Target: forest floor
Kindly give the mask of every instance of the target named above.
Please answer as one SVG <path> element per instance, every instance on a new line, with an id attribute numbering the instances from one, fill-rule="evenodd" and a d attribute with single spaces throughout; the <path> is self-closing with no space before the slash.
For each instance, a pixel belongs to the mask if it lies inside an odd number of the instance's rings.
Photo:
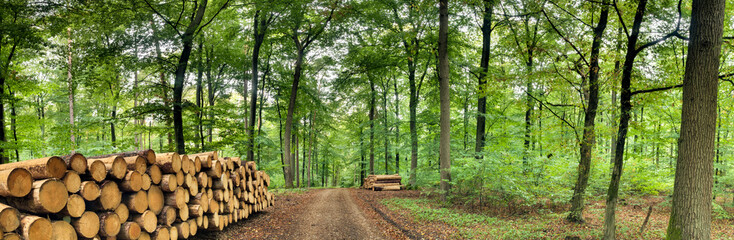
<path id="1" fill-rule="evenodd" d="M 604 201 L 589 201 L 585 215 L 586 224 L 569 223 L 564 220 L 566 207 L 544 205 L 532 206 L 510 210 L 506 207 L 466 207 L 470 205 L 442 206 L 436 198 L 414 190 L 379 192 L 360 189 L 317 189 L 306 191 L 288 191 L 276 193 L 276 204 L 264 212 L 253 215 L 248 219 L 231 225 L 222 232 L 209 232 L 202 235 L 197 235 L 196 239 L 600 239 L 603 229 Z M 617 239 L 664 239 L 670 206 L 666 205 L 664 197 L 648 196 L 623 199 L 618 206 L 617 217 Z M 713 239 L 730 239 L 734 234 L 734 220 L 715 219 L 712 224 Z M 644 232 L 639 232 L 650 205 L 653 210 Z M 725 211 L 734 214 L 734 209 L 726 206 Z"/>

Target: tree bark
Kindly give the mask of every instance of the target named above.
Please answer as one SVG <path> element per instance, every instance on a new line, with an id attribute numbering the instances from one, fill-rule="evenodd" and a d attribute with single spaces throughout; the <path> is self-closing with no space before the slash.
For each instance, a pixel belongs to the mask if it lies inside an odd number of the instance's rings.
<path id="1" fill-rule="evenodd" d="M 399 106 L 400 104 L 398 96 L 399 96 L 397 85 L 398 80 L 396 78 L 393 83 L 395 99 L 394 103 L 395 105 L 395 134 L 396 132 L 395 139 L 395 160 L 396 168 L 395 172 L 399 174 L 400 172 L 400 144 L 401 146 L 400 137 L 400 127 L 399 110 Z"/>
<path id="2" fill-rule="evenodd" d="M 287 113 L 286 120 L 284 135 L 285 138 L 283 142 L 284 144 L 283 149 L 285 160 L 285 164 L 287 164 L 289 169 L 293 169 L 293 161 L 290 154 L 291 150 L 291 134 L 293 122 L 293 113 L 295 109 L 296 100 L 298 87 L 302 72 L 302 68 L 304 55 L 304 49 L 297 49 L 297 55 L 294 70 L 294 79 L 292 85 Z M 289 175 L 289 179 L 287 179 L 285 184 L 287 188 L 293 188 L 293 172 L 289 171 L 287 174 Z"/>
<path id="3" fill-rule="evenodd" d="M 189 58 L 191 53 L 194 35 L 202 20 L 207 6 L 208 0 L 202 0 L 199 5 L 194 16 L 184 32 L 181 36 L 183 47 L 177 66 L 175 73 L 174 90 L 173 118 L 174 126 L 174 132 L 176 144 L 176 151 L 180 154 L 186 154 L 185 142 L 183 133 L 182 104 L 182 100 L 185 76 Z"/>
<path id="4" fill-rule="evenodd" d="M 74 97 L 72 73 L 72 60 L 71 29 L 67 27 L 67 33 L 68 37 L 67 42 L 68 53 L 67 62 L 67 77 L 69 96 L 68 94 L 69 110 L 70 133 L 71 153 L 75 153 L 76 146 L 76 142 L 74 132 L 74 126 L 75 128 L 74 119 Z M 2 133 L 0 133 L 0 141 L 5 142 L 4 125 L 3 123 Z M 4 118 L 4 114 L 0 114 L 0 118 Z"/>
<path id="5" fill-rule="evenodd" d="M 690 38 L 683 85 L 683 100 L 680 135 L 674 187 L 672 208 L 667 231 L 667 239 L 711 239 L 712 188 L 713 182 L 712 176 L 715 142 L 718 90 L 718 68 L 719 68 L 725 10 L 725 0 L 693 0 L 690 30 Z"/>
<path id="6" fill-rule="evenodd" d="M 492 22 L 492 16 L 493 6 L 490 0 L 484 0 L 483 3 L 484 8 L 483 17 L 483 22 L 481 27 L 482 35 L 482 49 L 481 54 L 479 79 L 478 88 L 478 104 L 477 108 L 478 112 L 476 118 L 476 133 L 475 152 L 477 160 L 483 157 L 481 153 L 484 147 L 486 134 L 486 108 L 487 84 L 487 76 L 491 43 L 491 34 L 492 30 L 491 26 Z"/>
<path id="7" fill-rule="evenodd" d="M 370 108 L 369 112 L 370 130 L 370 148 L 369 169 L 369 173 L 373 175 L 375 174 L 374 169 L 374 134 L 375 128 L 374 130 L 375 110 L 375 91 L 374 80 L 370 75 L 369 79 L 370 89 L 370 105 L 369 103 Z"/>
<path id="8" fill-rule="evenodd" d="M 250 118 L 248 130 L 249 144 L 248 157 L 248 161 L 254 161 L 254 149 L 255 133 L 254 129 L 255 124 L 257 107 L 258 75 L 258 70 L 259 52 L 266 35 L 268 23 L 264 17 L 260 15 L 261 10 L 257 10 L 253 20 L 253 26 L 254 42 L 252 58 L 252 83 L 250 105 Z"/>
<path id="9" fill-rule="evenodd" d="M 196 113 L 197 123 L 197 127 L 195 135 L 196 140 L 198 140 L 196 145 L 200 145 L 196 148 L 205 149 L 204 145 L 203 122 L 203 92 L 202 79 L 204 70 L 203 57 L 204 48 L 203 41 L 203 35 L 199 40 L 198 44 L 197 61 L 197 69 L 195 98 L 197 108 Z"/>
<path id="10" fill-rule="evenodd" d="M 409 89 L 410 93 L 409 100 L 409 122 L 410 134 L 411 154 L 409 186 L 415 186 L 417 179 L 417 173 L 418 141 L 416 121 L 417 117 L 417 110 L 418 100 L 416 82 L 416 66 L 414 58 L 417 54 L 408 58 L 409 84 Z M 409 46 L 405 42 L 406 53 L 410 53 L 412 52 Z M 417 44 L 417 41 L 414 41 L 414 44 Z"/>
<path id="11" fill-rule="evenodd" d="M 440 154 L 440 172 L 441 178 L 440 187 L 443 193 L 442 199 L 445 203 L 449 195 L 451 178 L 450 169 L 451 162 L 450 155 L 450 108 L 449 65 L 448 50 L 447 46 L 448 42 L 448 0 L 441 0 L 439 4 L 439 26 L 438 49 L 438 71 L 440 86 Z"/>
<path id="12" fill-rule="evenodd" d="M 599 55 L 604 32 L 607 26 L 609 9 L 607 4 L 609 0 L 603 0 L 598 24 L 594 29 L 594 34 L 591 48 L 589 73 L 588 78 L 588 94 L 587 105 L 585 112 L 583 136 L 580 145 L 580 159 L 578 169 L 578 175 L 571 201 L 571 211 L 567 218 L 570 222 L 584 222 L 583 216 L 584 204 L 584 195 L 588 183 L 591 167 L 592 154 L 595 143 L 595 121 L 599 100 L 599 73 L 600 69 L 599 62 Z"/>

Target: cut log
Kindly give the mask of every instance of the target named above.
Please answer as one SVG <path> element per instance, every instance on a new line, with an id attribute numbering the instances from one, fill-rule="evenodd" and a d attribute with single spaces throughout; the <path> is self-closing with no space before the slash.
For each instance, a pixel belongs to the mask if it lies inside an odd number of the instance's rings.
<path id="1" fill-rule="evenodd" d="M 157 165 L 150 165 L 148 168 L 146 173 L 149 175 L 153 184 L 160 184 L 162 175 L 162 173 L 160 169 Z"/>
<path id="2" fill-rule="evenodd" d="M 186 205 L 183 207 L 178 209 L 177 214 L 178 212 L 178 219 L 182 220 L 180 221 L 185 221 L 189 219 L 189 212 L 188 205 Z"/>
<path id="3" fill-rule="evenodd" d="M 3 164 L 0 165 L 0 171 L 5 170 L 10 170 L 18 168 L 23 168 L 27 170 L 31 173 L 32 178 L 37 179 L 43 179 L 52 178 L 61 179 L 65 175 L 67 168 L 66 163 L 59 157 L 54 156 L 50 157 L 42 158 Z"/>
<path id="4" fill-rule="evenodd" d="M 181 171 L 185 173 L 189 173 L 189 171 L 193 166 L 193 161 L 190 161 L 188 155 L 181 155 Z"/>
<path id="5" fill-rule="evenodd" d="M 103 155 L 91 157 L 89 158 L 103 158 L 117 156 L 124 157 L 139 156 L 143 157 L 147 160 L 148 164 L 154 164 L 156 161 L 156 153 L 151 149 L 147 149 L 145 150 L 135 151 L 118 153 Z"/>
<path id="6" fill-rule="evenodd" d="M 98 185 L 93 181 L 85 181 L 81 183 L 81 185 L 79 193 L 85 201 L 92 201 L 96 199 L 100 196 L 101 192 L 101 191 Z"/>
<path id="7" fill-rule="evenodd" d="M 223 167 L 220 161 L 212 161 L 212 167 L 206 170 L 206 172 L 209 177 L 216 178 L 220 178 L 223 172 Z"/>
<path id="8" fill-rule="evenodd" d="M 165 192 L 172 192 L 176 190 L 178 186 L 178 185 L 175 174 L 166 174 L 162 176 L 160 183 L 161 189 Z"/>
<path id="9" fill-rule="evenodd" d="M 142 213 L 148 210 L 148 197 L 146 191 L 140 191 L 133 193 L 128 193 L 124 194 L 122 199 L 122 203 L 127 206 L 130 211 L 138 213 Z"/>
<path id="10" fill-rule="evenodd" d="M 20 223 L 20 214 L 18 210 L 10 206 L 4 204 L 0 204 L 0 232 L 10 232 L 14 231 L 19 227 Z"/>
<path id="11" fill-rule="evenodd" d="M 159 215 L 164 206 L 164 194 L 158 186 L 151 186 L 151 188 L 149 189 L 147 194 L 148 198 L 148 208 L 157 215 L 158 213 Z"/>
<path id="12" fill-rule="evenodd" d="M 3 240 L 22 240 L 22 238 L 19 234 L 15 233 L 5 233 L 1 236 Z"/>
<path id="13" fill-rule="evenodd" d="M 144 174 L 142 174 L 142 190 L 149 190 L 152 184 L 152 182 L 150 176 L 146 173 Z"/>
<path id="14" fill-rule="evenodd" d="M 99 198 L 89 203 L 87 207 L 90 209 L 99 211 L 104 210 L 114 210 L 121 202 L 122 194 L 117 185 L 114 181 L 108 180 L 100 184 L 101 189 L 101 193 Z"/>
<path id="15" fill-rule="evenodd" d="M 118 239 L 125 240 L 136 240 L 140 238 L 142 229 L 141 231 L 139 224 L 138 224 L 134 222 L 126 222 L 122 224 L 119 234 L 117 236 Z"/>
<path id="16" fill-rule="evenodd" d="M 202 188 L 204 188 L 208 186 L 208 178 L 209 178 L 206 173 L 202 172 L 201 172 L 197 174 L 197 179 L 198 185 Z"/>
<path id="17" fill-rule="evenodd" d="M 176 227 L 175 226 L 171 226 L 169 229 L 170 239 L 173 240 L 175 239 L 178 240 L 179 236 L 178 235 L 178 231 Z"/>
<path id="18" fill-rule="evenodd" d="M 174 225 L 176 228 L 178 232 L 178 236 L 183 238 L 185 239 L 189 238 L 190 234 L 190 230 L 188 222 L 178 222 L 180 223 L 175 223 Z"/>
<path id="19" fill-rule="evenodd" d="M 98 216 L 95 212 L 87 211 L 79 218 L 72 218 L 71 223 L 72 225 L 80 236 L 86 238 L 91 238 L 95 236 L 99 232 L 100 226 L 100 221 Z"/>
<path id="20" fill-rule="evenodd" d="M 176 181 L 178 186 L 182 186 L 184 183 L 184 179 L 185 181 L 184 176 L 185 176 L 183 172 L 181 171 L 180 171 L 175 174 L 176 176 Z"/>
<path id="21" fill-rule="evenodd" d="M 169 226 L 171 226 L 175 221 L 177 217 L 177 212 L 175 208 L 171 206 L 164 206 L 161 212 L 158 216 L 158 223 L 162 225 Z"/>
<path id="22" fill-rule="evenodd" d="M 188 202 L 193 205 L 199 205 L 203 212 L 206 212 L 208 208 L 209 198 L 208 199 L 204 193 L 200 193 L 190 199 L 192 200 Z"/>
<path id="23" fill-rule="evenodd" d="M 99 160 L 104 163 L 107 170 L 109 176 L 115 179 L 123 179 L 127 172 L 127 164 L 124 158 L 119 156 L 110 156 L 112 157 L 100 158 L 89 158 L 89 160 Z"/>
<path id="24" fill-rule="evenodd" d="M 66 155 L 61 157 L 62 159 L 70 170 L 73 170 L 80 174 L 82 174 L 86 173 L 88 167 L 87 164 L 87 159 L 81 154 L 77 153 L 73 153 L 73 154 Z"/>
<path id="25" fill-rule="evenodd" d="M 75 230 L 71 224 L 65 221 L 53 221 L 52 224 L 52 240 L 76 240 L 77 238 L 77 234 Z"/>
<path id="26" fill-rule="evenodd" d="M 119 233 L 121 226 L 121 222 L 119 218 L 116 213 L 112 212 L 105 212 L 99 214 L 101 227 L 100 228 L 99 235 L 103 237 L 115 237 Z"/>
<path id="27" fill-rule="evenodd" d="M 107 176 L 107 169 L 105 165 L 102 161 L 98 160 L 89 159 L 88 162 L 88 171 L 87 176 L 93 180 L 97 182 L 102 182 Z"/>
<path id="28" fill-rule="evenodd" d="M 194 170 L 196 173 L 200 172 L 202 168 L 202 164 L 201 159 L 197 156 L 193 158 L 194 164 Z"/>
<path id="29" fill-rule="evenodd" d="M 143 181 L 141 173 L 129 169 L 123 179 L 119 181 L 119 189 L 125 192 L 136 192 L 141 190 L 142 189 Z"/>
<path id="30" fill-rule="evenodd" d="M 71 194 L 68 198 L 67 202 L 63 209 L 62 208 L 61 214 L 66 215 L 72 217 L 81 217 L 84 212 L 85 212 L 86 208 L 85 202 L 82 196 L 81 196 L 77 194 Z"/>
<path id="31" fill-rule="evenodd" d="M 69 195 L 65 185 L 61 181 L 52 179 L 46 179 L 42 180 L 38 180 L 33 183 L 32 191 L 25 198 L 7 198 L 8 204 L 21 210 L 39 214 L 56 213 L 62 210 L 66 204 Z"/>
<path id="32" fill-rule="evenodd" d="M 21 168 L 17 168 L 13 169 L 4 170 L 0 171 L 0 196 L 11 197 L 22 197 L 26 195 L 31 191 L 32 187 L 33 180 L 32 175 L 28 170 Z"/>
<path id="33" fill-rule="evenodd" d="M 170 152 L 172 153 L 166 153 L 156 154 L 156 156 L 157 162 L 155 163 L 160 169 L 163 173 L 175 173 L 181 171 L 181 160 L 179 154 L 174 152 Z"/>
<path id="34" fill-rule="evenodd" d="M 190 204 L 188 205 L 189 215 L 191 217 L 198 217 L 203 215 L 204 213 L 203 208 L 200 206 L 202 205 L 194 204 Z"/>
<path id="35" fill-rule="evenodd" d="M 154 229 L 154 232 L 151 232 L 151 239 L 156 240 L 170 240 L 171 238 L 169 230 L 170 230 L 168 227 L 164 226 L 157 226 L 157 229 Z"/>
<path id="36" fill-rule="evenodd" d="M 142 229 L 147 232 L 152 233 L 156 230 L 157 222 L 157 218 L 155 214 L 151 211 L 145 211 L 144 213 L 140 214 L 133 214 L 132 216 L 132 220 L 140 225 L 141 229 Z"/>
<path id="37" fill-rule="evenodd" d="M 81 179 L 77 172 L 73 170 L 67 170 L 67 172 L 63 178 L 62 179 L 63 182 L 66 187 L 68 192 L 71 193 L 77 193 L 80 189 L 81 183 Z"/>
<path id="38" fill-rule="evenodd" d="M 144 157 L 140 156 L 128 156 L 130 157 L 125 157 L 123 158 L 125 161 L 127 165 L 127 170 L 137 171 L 138 173 L 142 174 L 146 172 L 147 168 L 147 161 Z"/>
<path id="39" fill-rule="evenodd" d="M 149 233 L 142 231 L 141 230 L 140 238 L 139 236 L 138 240 L 151 240 L 151 237 Z"/>
<path id="40" fill-rule="evenodd" d="M 196 222 L 197 220 L 192 219 L 188 221 L 189 229 L 189 236 L 193 236 L 192 237 L 196 235 L 198 230 L 197 222 Z"/>
<path id="41" fill-rule="evenodd" d="M 177 208 L 182 208 L 187 205 L 186 204 L 186 198 L 185 198 L 188 193 L 189 192 L 179 186 L 173 193 L 167 193 L 163 194 L 165 195 L 164 199 L 165 205 L 174 206 Z"/>
<path id="42" fill-rule="evenodd" d="M 21 214 L 20 226 L 17 231 L 24 239 L 29 240 L 50 240 L 53 229 L 50 221 L 44 218 L 33 215 Z"/>
<path id="43" fill-rule="evenodd" d="M 114 211 L 118 216 L 119 217 L 121 222 L 127 222 L 129 219 L 129 210 L 127 206 L 123 204 L 120 204 Z"/>

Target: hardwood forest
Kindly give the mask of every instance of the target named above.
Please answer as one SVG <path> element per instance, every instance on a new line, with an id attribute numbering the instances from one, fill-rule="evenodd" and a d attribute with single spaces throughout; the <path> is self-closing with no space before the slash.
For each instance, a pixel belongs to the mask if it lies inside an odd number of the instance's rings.
<path id="1" fill-rule="evenodd" d="M 270 190 L 286 199 L 349 199 L 350 205 L 369 205 L 409 239 L 424 233 L 433 238 L 516 239 L 730 239 L 734 234 L 734 31 L 734 0 L 653 1 L 649 0 L 436 0 L 103 0 L 1 0 L 0 5 L 0 164 L 0 170 L 24 160 L 81 153 L 87 156 L 152 149 L 158 153 L 191 154 L 214 151 L 255 163 L 268 176 Z M 314 188 L 354 188 L 384 184 L 369 175 L 391 175 L 389 190 L 408 189 L 389 193 L 357 190 L 303 190 Z M 258 216 L 272 220 L 288 208 L 275 202 L 275 209 Z M 321 238 L 391 238 L 389 233 L 354 236 L 325 236 Z M 389 217 L 410 219 L 403 228 Z"/>

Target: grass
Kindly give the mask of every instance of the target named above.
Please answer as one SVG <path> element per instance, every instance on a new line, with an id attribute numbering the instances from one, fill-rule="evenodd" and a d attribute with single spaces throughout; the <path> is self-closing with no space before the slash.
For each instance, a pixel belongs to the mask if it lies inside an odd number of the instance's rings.
<path id="1" fill-rule="evenodd" d="M 555 213 L 550 212 L 520 216 L 498 217 L 483 213 L 471 213 L 455 208 L 447 208 L 435 201 L 425 198 L 392 198 L 381 201 L 392 211 L 399 211 L 406 212 L 419 224 L 443 223 L 451 226 L 456 229 L 451 238 L 472 239 L 563 239 L 569 236 L 585 239 L 600 239 L 603 234 L 603 224 L 604 210 L 602 205 L 589 206 L 585 215 L 588 224 L 575 224 L 566 222 L 564 218 L 567 212 Z M 616 232 L 619 239 L 664 239 L 667 225 L 667 214 L 660 214 L 651 220 L 643 235 L 638 232 L 645 215 L 631 209 L 619 207 L 617 217 L 617 227 Z M 728 231 L 721 229 L 722 222 L 713 223 L 713 239 L 731 239 Z"/>

